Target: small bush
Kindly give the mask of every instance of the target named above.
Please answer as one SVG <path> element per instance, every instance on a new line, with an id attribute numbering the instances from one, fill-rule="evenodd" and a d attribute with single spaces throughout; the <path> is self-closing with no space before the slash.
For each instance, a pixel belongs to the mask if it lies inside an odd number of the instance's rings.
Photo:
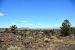
<path id="1" fill-rule="evenodd" d="M 43 31 L 45 34 L 46 35 L 50 37 L 50 32 L 46 30 L 43 30 Z"/>
<path id="2" fill-rule="evenodd" d="M 46 43 L 50 42 L 50 39 L 45 37 L 44 39 L 44 43 L 45 41 Z"/>
<path id="3" fill-rule="evenodd" d="M 50 31 L 53 36 L 55 33 L 54 29 L 51 29 Z"/>
<path id="4" fill-rule="evenodd" d="M 10 28 L 12 33 L 16 33 L 17 27 L 16 25 L 14 25 L 10 26 Z"/>
<path id="5" fill-rule="evenodd" d="M 6 27 L 4 32 L 6 32 L 6 33 L 10 32 L 8 28 L 7 29 Z"/>

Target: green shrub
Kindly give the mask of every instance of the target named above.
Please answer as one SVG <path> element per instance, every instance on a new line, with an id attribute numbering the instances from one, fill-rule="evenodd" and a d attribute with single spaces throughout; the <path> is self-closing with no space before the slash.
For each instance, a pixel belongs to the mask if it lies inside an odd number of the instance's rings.
<path id="1" fill-rule="evenodd" d="M 10 28 L 12 33 L 16 33 L 17 27 L 16 25 L 14 25 L 10 26 Z"/>
<path id="2" fill-rule="evenodd" d="M 9 31 L 8 27 L 7 29 L 6 27 L 4 32 L 8 33 Z"/>

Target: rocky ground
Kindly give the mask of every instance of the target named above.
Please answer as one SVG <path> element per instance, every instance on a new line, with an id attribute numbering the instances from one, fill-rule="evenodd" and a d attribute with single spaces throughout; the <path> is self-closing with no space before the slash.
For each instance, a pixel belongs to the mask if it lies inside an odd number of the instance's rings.
<path id="1" fill-rule="evenodd" d="M 7 48 L 9 48 L 11 46 L 15 46 L 19 47 L 23 50 L 75 50 L 75 37 L 68 37 L 70 36 L 64 37 L 50 36 L 50 37 L 44 33 L 42 32 L 32 32 L 32 33 L 28 31 L 29 32 L 23 33 L 15 33 L 17 34 L 9 33 L 0 33 L 0 50 L 7 50 Z"/>

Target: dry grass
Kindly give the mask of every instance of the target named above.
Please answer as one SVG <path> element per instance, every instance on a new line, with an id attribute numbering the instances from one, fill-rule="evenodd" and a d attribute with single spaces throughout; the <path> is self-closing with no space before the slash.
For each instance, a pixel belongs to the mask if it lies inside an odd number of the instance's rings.
<path id="1" fill-rule="evenodd" d="M 23 32 L 23 33 L 17 33 L 17 34 L 13 34 L 13 33 L 0 33 L 0 42 L 1 44 L 0 44 L 0 50 L 72 50 L 75 49 L 75 37 L 71 37 L 69 36 L 69 37 L 57 37 L 57 36 L 49 36 L 44 33 L 40 33 L 39 31 L 36 32 L 36 31 L 34 32 L 34 31 L 31 32 L 31 31 Z M 8 47 L 9 45 L 10 47 Z M 23 34 L 21 35 L 21 34 Z M 23 35 L 23 36 L 22 36 Z M 24 35 L 25 35 L 25 36 Z M 5 49 L 4 49 L 5 48 Z"/>
<path id="2" fill-rule="evenodd" d="M 21 50 L 21 48 L 16 46 L 10 46 L 10 47 L 6 49 L 8 50 Z"/>

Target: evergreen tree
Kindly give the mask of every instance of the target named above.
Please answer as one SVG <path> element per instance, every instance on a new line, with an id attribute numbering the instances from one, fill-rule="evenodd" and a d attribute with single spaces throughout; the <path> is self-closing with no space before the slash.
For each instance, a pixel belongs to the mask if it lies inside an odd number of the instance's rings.
<path id="1" fill-rule="evenodd" d="M 65 19 L 67 20 L 64 20 L 63 24 L 62 22 L 61 33 L 63 36 L 67 36 L 71 34 L 71 25 L 69 21 L 70 20 Z"/>

